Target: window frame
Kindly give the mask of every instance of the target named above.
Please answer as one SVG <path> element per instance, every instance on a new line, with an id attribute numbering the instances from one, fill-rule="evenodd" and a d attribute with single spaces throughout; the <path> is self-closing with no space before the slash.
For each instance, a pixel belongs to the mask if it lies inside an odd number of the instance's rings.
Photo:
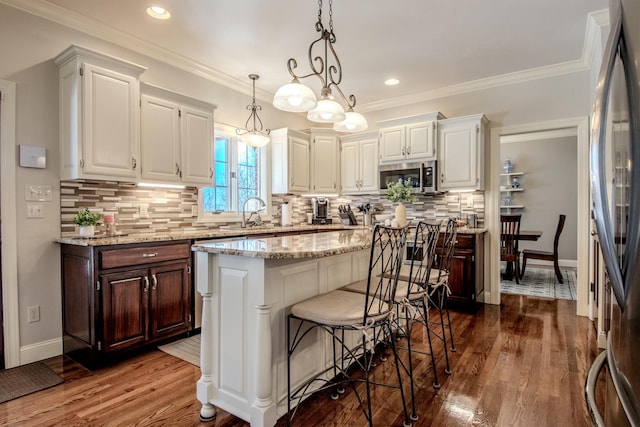
<path id="1" fill-rule="evenodd" d="M 236 128 L 227 125 L 216 123 L 214 127 L 213 139 L 210 144 L 214 145 L 216 137 L 222 136 L 228 139 L 229 169 L 227 179 L 234 185 L 230 185 L 230 207 L 237 205 L 238 190 L 237 186 L 238 166 L 238 146 L 239 138 L 235 131 Z M 263 199 L 267 206 L 266 210 L 260 213 L 263 221 L 272 221 L 271 184 L 271 151 L 270 144 L 267 145 L 258 149 L 258 156 L 260 188 L 259 197 Z M 207 187 L 198 188 L 198 222 L 203 223 L 241 222 L 242 218 L 242 212 L 233 210 L 225 211 L 219 213 L 205 212 L 203 206 L 203 193 L 202 189 Z M 213 179 L 215 182 L 215 149 L 212 149 L 213 160 L 214 168 Z M 230 174 L 235 171 L 236 176 L 232 178 Z"/>

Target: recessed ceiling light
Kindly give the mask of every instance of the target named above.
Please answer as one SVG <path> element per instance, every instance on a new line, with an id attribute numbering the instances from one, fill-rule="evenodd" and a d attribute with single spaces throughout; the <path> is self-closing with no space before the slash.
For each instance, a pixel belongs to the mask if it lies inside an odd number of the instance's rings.
<path id="1" fill-rule="evenodd" d="M 164 8 L 159 6 L 151 6 L 146 9 L 147 14 L 156 19 L 165 20 L 169 19 L 171 16 L 170 12 Z"/>
<path id="2" fill-rule="evenodd" d="M 399 84 L 399 80 L 394 78 L 390 78 L 385 81 L 385 85 L 390 86 L 394 86 L 398 84 Z"/>

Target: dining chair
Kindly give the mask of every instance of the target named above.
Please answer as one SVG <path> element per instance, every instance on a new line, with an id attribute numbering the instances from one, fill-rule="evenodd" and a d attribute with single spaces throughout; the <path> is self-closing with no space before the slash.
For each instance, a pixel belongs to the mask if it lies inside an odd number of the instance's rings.
<path id="1" fill-rule="evenodd" d="M 519 258 L 520 254 L 518 247 L 520 227 L 521 218 L 521 214 L 501 214 L 500 220 L 501 224 L 501 230 L 500 239 L 501 243 L 500 260 L 507 262 L 506 274 L 510 271 L 510 264 L 513 265 L 513 277 L 515 277 L 516 283 L 519 284 L 520 268 Z"/>
<path id="2" fill-rule="evenodd" d="M 560 236 L 563 230 L 566 218 L 566 215 L 560 213 L 555 234 L 553 246 L 553 252 L 529 249 L 525 249 L 522 251 L 523 257 L 523 262 L 521 272 L 521 277 L 524 275 L 528 258 L 529 259 L 535 259 L 553 262 L 555 273 L 559 283 L 562 284 L 563 280 L 562 274 L 559 267 L 558 258 L 558 245 Z"/>
<path id="3" fill-rule="evenodd" d="M 333 389 L 332 399 L 337 399 L 344 390 L 343 384 L 348 384 L 356 395 L 369 426 L 373 426 L 371 385 L 389 387 L 399 389 L 404 411 L 404 425 L 411 425 L 403 387 L 398 355 L 393 339 L 387 342 L 393 353 L 398 384 L 374 382 L 369 378 L 374 366 L 376 330 L 382 330 L 385 337 L 391 337 L 391 323 L 394 312 L 394 302 L 399 272 L 403 258 L 407 229 L 377 225 L 373 229 L 367 278 L 357 282 L 366 284 L 366 293 L 360 293 L 339 289 L 318 295 L 293 305 L 287 318 L 287 425 L 289 425 L 301 401 L 311 394 L 322 390 Z M 306 338 L 317 331 L 328 334 L 332 338 L 333 358 L 323 371 L 299 384 L 292 391 L 291 376 L 291 357 Z M 360 337 L 357 345 L 351 345 L 345 334 L 351 332 Z M 366 396 L 363 400 L 355 384 L 365 382 Z M 296 407 L 292 412 L 291 402 L 297 402 Z"/>

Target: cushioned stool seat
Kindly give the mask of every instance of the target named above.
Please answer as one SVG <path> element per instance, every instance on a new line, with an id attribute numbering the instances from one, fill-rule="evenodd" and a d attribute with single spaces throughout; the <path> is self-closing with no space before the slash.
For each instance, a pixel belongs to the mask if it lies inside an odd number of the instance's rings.
<path id="1" fill-rule="evenodd" d="M 365 295 L 340 289 L 310 298 L 294 305 L 291 309 L 291 314 L 297 317 L 318 323 L 333 326 L 352 326 L 363 325 L 364 321 L 364 314 L 363 309 L 365 302 Z M 370 302 L 372 308 L 376 309 L 380 308 L 377 313 L 369 311 L 369 316 L 377 321 L 387 315 L 389 311 L 386 303 L 373 298 Z M 364 284 L 366 290 L 367 281 L 365 279 Z M 381 311 L 384 315 L 380 316 Z"/>

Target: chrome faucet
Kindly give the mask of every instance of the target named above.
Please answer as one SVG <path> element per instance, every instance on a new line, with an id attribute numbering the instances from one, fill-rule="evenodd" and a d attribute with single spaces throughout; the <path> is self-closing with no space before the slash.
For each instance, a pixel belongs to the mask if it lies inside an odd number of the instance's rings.
<path id="1" fill-rule="evenodd" d="M 258 210 L 252 212 L 249 218 L 249 221 L 253 215 L 258 213 L 260 210 L 264 210 L 266 207 L 266 203 L 261 198 L 257 197 L 251 197 L 247 199 L 246 199 L 244 203 L 243 202 L 242 213 L 242 217 L 241 228 L 246 228 L 247 224 L 246 215 L 246 207 L 247 203 L 251 200 L 256 200 L 260 202 L 260 206 Z"/>

